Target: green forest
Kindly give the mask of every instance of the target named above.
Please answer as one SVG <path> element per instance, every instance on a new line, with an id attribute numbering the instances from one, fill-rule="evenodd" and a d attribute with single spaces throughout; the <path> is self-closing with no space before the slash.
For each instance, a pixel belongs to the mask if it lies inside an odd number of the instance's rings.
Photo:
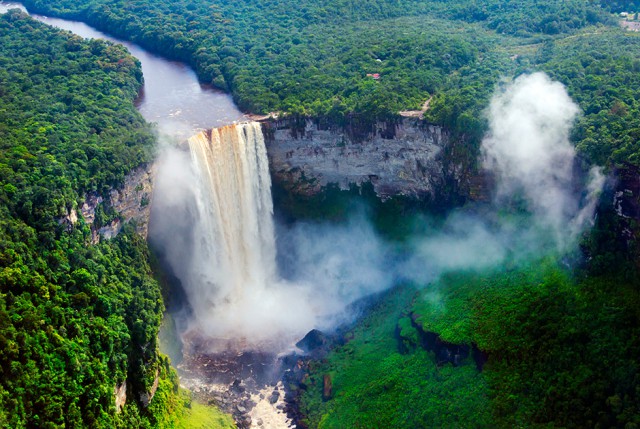
<path id="1" fill-rule="evenodd" d="M 416 291 L 415 285 L 406 285 L 393 291 L 354 328 L 353 337 L 346 345 L 336 348 L 325 360 L 313 364 L 311 375 L 305 382 L 302 405 L 308 427 L 331 428 L 422 428 L 443 427 L 476 428 L 498 427 L 575 428 L 635 428 L 640 424 L 639 402 L 640 296 L 637 280 L 612 275 L 590 276 L 585 273 L 575 275 L 547 259 L 522 266 L 497 268 L 488 272 L 454 272 L 446 274 L 438 283 Z M 443 359 L 441 353 L 425 347 L 425 333 L 436 332 L 439 340 L 451 345 L 475 345 L 487 360 L 480 372 L 477 366 L 477 349 L 455 364 Z M 329 400 L 323 397 L 324 376 L 331 377 L 334 396 Z"/>
<path id="2" fill-rule="evenodd" d="M 0 363 L 0 426 L 9 428 L 114 427 L 195 427 L 203 421 L 229 428 L 229 417 L 212 417 L 178 388 L 178 377 L 156 343 L 164 306 L 152 252 L 130 224 L 113 240 L 92 243 L 92 231 L 118 216 L 108 205 L 109 191 L 121 185 L 127 173 L 153 159 L 155 136 L 133 105 L 143 80 L 139 64 L 122 46 L 82 38 L 49 28 L 16 11 L 0 16 Z M 570 137 L 584 165 L 601 165 L 609 176 L 637 175 L 640 167 L 640 33 L 619 28 L 620 12 L 640 12 L 638 1 L 544 0 L 348 0 L 321 1 L 163 0 L 25 0 L 30 11 L 80 20 L 172 59 L 191 64 L 201 81 L 230 93 L 241 110 L 313 119 L 333 128 L 397 120 L 402 110 L 418 110 L 429 100 L 423 122 L 444 126 L 456 140 L 454 158 L 471 170 L 478 169 L 479 146 L 487 127 L 484 111 L 495 88 L 526 72 L 543 71 L 564 85 L 581 110 Z M 302 428 L 430 428 L 437 427 L 640 428 L 640 304 L 638 219 L 616 216 L 611 188 L 603 193 L 593 230 L 580 241 L 581 264 L 568 264 L 569 256 L 553 254 L 476 271 L 450 271 L 430 284 L 402 284 L 381 295 L 348 332 L 349 341 L 309 365 L 308 378 L 291 388 L 298 394 Z M 79 215 L 77 222 L 66 221 L 90 195 L 106 198 L 92 226 Z M 129 399 L 121 411 L 115 410 L 114 390 L 125 382 Z M 442 347 L 466 349 L 459 361 L 441 359 Z M 158 389 L 148 407 L 139 398 L 157 383 Z M 331 379 L 331 395 L 323 387 Z"/>
<path id="3" fill-rule="evenodd" d="M 0 17 L 0 99 L 1 182 L 0 197 L 2 201 L 1 242 L 0 345 L 3 377 L 0 383 L 0 421 L 3 427 L 99 427 L 128 426 L 136 420 L 142 427 L 155 417 L 143 415 L 133 401 L 117 419 L 113 402 L 113 388 L 127 380 L 134 392 L 142 392 L 152 385 L 158 370 L 167 378 L 168 366 L 156 351 L 156 336 L 163 308 L 158 283 L 151 277 L 147 245 L 131 229 L 113 241 L 89 247 L 91 230 L 81 219 L 74 226 L 60 221 L 89 193 L 103 193 L 123 180 L 125 173 L 150 159 L 153 140 L 149 127 L 140 117 L 132 103 L 143 80 L 137 63 L 122 47 L 99 41 L 89 41 L 57 31 L 15 12 Z"/>
<path id="4" fill-rule="evenodd" d="M 639 73 L 639 34 L 617 29 L 617 18 L 611 12 L 635 7 L 635 2 L 551 1 L 410 1 L 341 1 L 323 2 L 276 0 L 265 2 L 225 1 L 216 3 L 200 0 L 166 2 L 149 0 L 110 2 L 100 0 L 54 1 L 26 0 L 25 5 L 35 11 L 85 21 L 108 32 L 133 41 L 158 53 L 192 64 L 201 80 L 231 93 L 240 109 L 257 113 L 280 112 L 317 118 L 338 126 L 393 118 L 402 110 L 418 109 L 431 98 L 426 120 L 449 128 L 469 142 L 460 155 L 476 159 L 475 151 L 486 127 L 481 115 L 494 88 L 503 77 L 536 70 L 544 70 L 570 88 L 570 94 L 585 112 L 573 140 L 589 161 L 601 165 L 639 162 L 637 153 Z M 380 74 L 377 80 L 368 75 Z"/>
<path id="5" fill-rule="evenodd" d="M 277 0 L 265 2 L 226 1 L 214 3 L 206 1 L 179 1 L 171 2 L 47 1 L 30 0 L 24 3 L 33 10 L 84 20 L 95 26 L 192 64 L 202 79 L 231 92 L 240 108 L 259 113 L 282 111 L 342 118 L 349 114 L 371 115 L 380 118 L 406 108 L 419 108 L 432 94 L 457 85 L 446 78 L 471 70 L 494 83 L 500 70 L 498 64 L 509 58 L 499 54 L 505 44 L 542 41 L 552 36 L 573 34 L 592 25 L 609 22 L 611 18 L 596 5 L 576 0 L 560 3 L 552 1 L 461 1 L 340 1 L 324 2 Z M 380 73 L 378 83 L 365 78 L 367 73 Z M 473 85 L 484 86 L 474 78 Z"/>

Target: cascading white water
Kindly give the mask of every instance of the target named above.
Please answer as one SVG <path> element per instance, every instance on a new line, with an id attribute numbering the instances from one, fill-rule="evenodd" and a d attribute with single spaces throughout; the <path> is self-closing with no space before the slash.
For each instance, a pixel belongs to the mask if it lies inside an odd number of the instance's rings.
<path id="1" fill-rule="evenodd" d="M 266 151 L 259 123 L 249 123 L 228 126 L 197 134 L 188 140 L 198 180 L 197 189 L 197 204 L 201 215 L 202 237 L 198 244 L 200 248 L 195 250 L 206 257 L 217 269 L 219 293 L 230 302 L 241 300 L 245 285 L 272 280 L 275 273 L 275 244 L 272 215 L 271 185 Z"/>
<path id="2" fill-rule="evenodd" d="M 271 183 L 266 150 L 260 124 L 252 122 L 223 127 L 199 133 L 188 140 L 196 178 L 195 190 L 197 217 L 193 227 L 194 242 L 185 287 L 198 323 L 200 334 L 214 339 L 230 341 L 236 346 L 254 346 L 286 332 L 297 332 L 310 326 L 299 326 L 299 321 L 307 319 L 311 311 L 304 302 L 301 289 L 285 284 L 277 278 Z"/>
<path id="3" fill-rule="evenodd" d="M 174 318 L 188 353 L 229 350 L 254 350 L 280 352 L 287 349 L 313 328 L 328 329 L 350 318 L 344 307 L 361 297 L 388 287 L 395 275 L 387 268 L 388 255 L 369 226 L 351 224 L 340 227 L 302 224 L 293 229 L 281 230 L 285 244 L 280 243 L 284 253 L 278 260 L 287 279 L 280 277 L 277 265 L 270 177 L 266 149 L 260 123 L 243 123 L 202 132 L 189 139 L 189 153 L 177 150 L 168 151 L 162 159 L 154 201 L 155 219 L 151 232 L 154 242 L 185 292 L 190 311 L 174 311 Z"/>

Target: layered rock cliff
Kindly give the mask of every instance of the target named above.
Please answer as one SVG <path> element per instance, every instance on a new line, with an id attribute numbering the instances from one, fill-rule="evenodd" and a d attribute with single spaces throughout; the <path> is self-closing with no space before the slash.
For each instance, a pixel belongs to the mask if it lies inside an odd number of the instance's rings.
<path id="1" fill-rule="evenodd" d="M 456 189 L 468 188 L 465 168 L 452 159 L 449 150 L 453 142 L 448 132 L 437 126 L 427 124 L 418 118 L 402 118 L 390 123 L 379 123 L 374 125 L 363 139 L 361 134 L 356 138 L 348 128 L 337 128 L 322 127 L 316 121 L 268 120 L 263 122 L 271 171 L 274 181 L 295 195 L 310 196 L 318 193 L 329 184 L 336 184 L 340 189 L 347 190 L 352 185 L 360 186 L 370 181 L 376 194 L 383 200 L 398 196 L 435 199 L 453 184 Z"/>
<path id="2" fill-rule="evenodd" d="M 95 194 L 87 194 L 78 209 L 71 209 L 59 222 L 69 228 L 73 227 L 81 216 L 86 224 L 91 228 L 92 236 L 91 240 L 93 244 L 97 243 L 102 239 L 111 239 L 119 233 L 124 223 L 133 222 L 137 232 L 145 238 L 147 237 L 148 227 L 155 174 L 155 164 L 147 164 L 134 169 L 126 176 L 123 184 L 120 188 L 111 190 L 107 199 Z M 101 217 L 106 219 L 97 219 L 98 212 L 102 213 Z"/>
<path id="3" fill-rule="evenodd" d="M 640 236 L 640 168 L 630 164 L 626 164 L 614 170 L 615 181 L 612 188 L 612 206 L 618 219 L 616 226 L 616 234 L 623 243 L 627 252 L 632 252 L 638 253 L 637 246 L 634 246 Z"/>
<path id="4" fill-rule="evenodd" d="M 155 174 L 155 164 L 148 164 L 139 167 L 128 174 L 125 178 L 123 186 L 110 192 L 110 204 L 124 222 L 135 222 L 136 230 L 139 234 L 146 238 L 148 231 L 148 227 Z M 105 231 L 101 231 L 101 234 L 105 235 Z"/>
<path id="5" fill-rule="evenodd" d="M 274 178 L 295 194 L 313 195 L 329 184 L 336 184 L 342 189 L 348 189 L 351 184 L 360 185 L 370 181 L 377 195 L 383 199 L 398 195 L 417 197 L 434 194 L 445 178 L 440 160 L 443 145 L 448 143 L 449 137 L 441 128 L 434 126 L 424 126 L 417 120 L 406 119 L 394 125 L 389 133 L 389 126 L 377 126 L 366 140 L 356 142 L 344 128 L 332 129 L 322 129 L 311 120 L 307 120 L 303 127 L 293 127 L 289 121 L 264 122 L 271 171 Z"/>

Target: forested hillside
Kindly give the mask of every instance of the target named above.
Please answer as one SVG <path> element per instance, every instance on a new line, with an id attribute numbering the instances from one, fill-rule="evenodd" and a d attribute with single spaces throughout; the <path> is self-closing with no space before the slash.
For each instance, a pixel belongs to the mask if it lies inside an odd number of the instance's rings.
<path id="1" fill-rule="evenodd" d="M 39 23 L 16 11 L 0 17 L 0 234 L 0 427 L 146 427 L 163 417 L 167 407 L 167 393 L 173 390 L 167 361 L 157 353 L 156 338 L 163 308 L 159 287 L 151 275 L 147 244 L 129 227 L 115 240 L 90 246 L 91 231 L 80 215 L 76 223 L 61 221 L 77 208 L 89 192 L 106 196 L 109 189 L 121 183 L 126 173 L 150 158 L 153 136 L 132 104 L 142 80 L 138 64 L 122 47 L 96 40 L 87 41 Z M 142 408 L 139 394 L 149 391 L 157 375 L 161 377 L 159 398 L 150 409 Z M 116 414 L 114 388 L 126 382 L 128 400 L 121 414 Z"/>
<path id="2" fill-rule="evenodd" d="M 579 151 L 591 162 L 600 165 L 621 165 L 628 163 L 640 166 L 640 34 L 615 29 L 609 30 L 599 29 L 598 31 L 544 45 L 537 53 L 533 61 L 541 69 L 549 72 L 551 76 L 567 85 L 569 92 L 583 110 L 583 115 L 579 120 L 574 130 L 573 138 Z"/>
<path id="3" fill-rule="evenodd" d="M 24 4 L 37 10 L 80 19 L 175 58 L 192 63 L 202 79 L 232 93 L 240 108 L 258 112 L 278 110 L 341 118 L 351 113 L 382 117 L 410 108 L 418 108 L 435 92 L 448 87 L 446 77 L 471 68 L 488 76 L 490 87 L 500 69 L 495 65 L 496 38 L 500 35 L 543 38 L 547 35 L 571 34 L 583 27 L 610 20 L 598 7 L 580 0 L 565 2 L 544 1 L 508 2 L 495 0 L 487 2 L 465 1 L 328 1 L 324 2 L 279 0 L 266 2 L 229 1 L 217 2 L 198 0 L 170 2 L 147 1 L 125 2 L 108 2 L 100 0 L 64 1 L 29 0 Z M 366 75 L 375 73 L 381 75 L 378 81 Z M 509 44 L 509 38 L 504 36 L 500 42 Z M 501 51 L 501 60 L 508 57 Z"/>
<path id="4" fill-rule="evenodd" d="M 638 202 L 634 189 L 617 190 L 621 171 L 636 183 L 640 164 L 640 34 L 619 28 L 616 13 L 640 9 L 635 1 L 467 0 L 243 1 L 165 0 L 25 0 L 25 5 L 35 11 L 81 20 L 167 56 L 191 63 L 202 80 L 231 93 L 241 109 L 258 113 L 276 112 L 314 119 L 331 127 L 397 120 L 399 111 L 419 109 L 429 100 L 423 122 L 445 126 L 456 142 L 457 157 L 473 170 L 478 169 L 479 146 L 487 127 L 484 112 L 494 89 L 524 73 L 543 71 L 564 84 L 581 111 L 570 136 L 579 154 L 576 170 L 599 164 L 610 178 L 589 234 L 583 235 L 576 253 L 537 255 L 531 260 L 510 262 L 482 271 L 453 270 L 431 283 L 398 287 L 383 296 L 344 337 L 346 343 L 308 365 L 306 376 L 294 387 L 302 415 L 300 426 L 327 428 L 376 427 L 622 427 L 629 429 L 640 427 L 640 286 L 638 280 L 638 219 L 617 214 L 613 194 Z M 0 364 L 0 423 L 8 427 L 102 426 L 149 427 L 172 423 L 165 411 L 182 406 L 172 393 L 174 386 L 166 360 L 157 354 L 156 337 L 162 306 L 158 284 L 151 279 L 146 245 L 127 229 L 115 240 L 89 246 L 90 230 L 82 219 L 72 225 L 61 223 L 89 193 L 104 195 L 134 167 L 149 160 L 152 135 L 131 104 L 141 83 L 140 69 L 121 47 L 97 41 L 86 41 L 49 29 L 13 12 L 0 19 L 0 211 Z M 112 389 L 127 380 L 130 398 L 122 414 L 116 414 Z M 157 374 L 164 378 L 152 406 L 145 409 L 136 398 L 151 387 Z M 494 217 L 520 215 L 517 199 Z M 411 221 L 394 212 L 392 222 L 406 226 Z"/>
<path id="5" fill-rule="evenodd" d="M 577 276 L 547 260 L 537 260 L 532 264 L 519 267 L 500 266 L 486 272 L 463 271 L 448 273 L 443 279 L 418 291 L 405 287 L 395 290 L 356 326 L 348 343 L 336 349 L 323 361 L 314 363 L 304 384 L 302 409 L 307 418 L 303 423 L 312 428 L 430 428 L 434 427 L 487 428 L 534 427 L 538 428 L 635 427 L 640 423 L 639 401 L 640 295 L 637 279 L 609 273 L 603 276 Z M 333 395 L 329 399 L 324 392 L 323 377 L 330 377 Z"/>
<path id="6" fill-rule="evenodd" d="M 264 2 L 187 0 L 174 2 L 142 0 L 134 2 L 107 2 L 102 0 L 54 1 L 26 0 L 25 4 L 36 11 L 84 20 L 104 30 L 126 38 L 172 58 L 181 59 L 193 65 L 201 79 L 230 92 L 241 109 L 259 113 L 275 111 L 319 117 L 334 124 L 361 123 L 392 118 L 401 110 L 418 109 L 432 97 L 426 120 L 445 126 L 470 141 L 467 149 L 474 153 L 485 126 L 481 113 L 500 78 L 534 70 L 545 70 L 566 84 L 586 114 L 575 134 L 576 145 L 594 163 L 640 162 L 633 137 L 638 114 L 638 34 L 612 28 L 617 20 L 609 11 L 635 7 L 633 2 L 553 1 L 427 1 L 292 2 L 288 0 Z"/>

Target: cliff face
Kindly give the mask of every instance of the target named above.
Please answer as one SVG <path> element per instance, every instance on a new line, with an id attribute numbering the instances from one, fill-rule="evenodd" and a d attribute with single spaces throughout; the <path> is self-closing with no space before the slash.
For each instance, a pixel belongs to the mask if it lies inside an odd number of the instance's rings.
<path id="1" fill-rule="evenodd" d="M 640 219 L 640 168 L 630 165 L 618 169 L 614 172 L 617 179 L 616 185 L 614 191 L 613 205 L 618 216 L 627 219 Z"/>
<path id="2" fill-rule="evenodd" d="M 640 168 L 629 164 L 618 168 L 614 171 L 615 183 L 613 190 L 612 206 L 618 218 L 617 231 L 617 235 L 625 245 L 629 251 L 640 236 Z"/>
<path id="3" fill-rule="evenodd" d="M 449 181 L 459 183 L 463 180 L 459 166 L 447 159 L 448 148 L 452 143 L 449 134 L 440 127 L 426 124 L 417 118 L 403 118 L 394 123 L 376 124 L 364 138 L 354 138 L 347 128 L 323 129 L 311 120 L 296 123 L 292 121 L 264 121 L 263 127 L 266 140 L 271 172 L 276 182 L 295 195 L 314 195 L 330 184 L 337 184 L 340 189 L 348 190 L 350 184 L 360 185 L 370 181 L 376 194 L 383 200 L 399 195 L 418 198 L 429 197 L 434 200 L 442 191 Z"/>
<path id="4" fill-rule="evenodd" d="M 119 189 L 115 189 L 110 192 L 110 203 L 113 208 L 125 222 L 134 221 L 136 225 L 136 229 L 139 234 L 146 238 L 147 237 L 152 195 L 153 195 L 153 184 L 155 176 L 155 164 L 149 164 L 138 168 L 134 170 L 126 176 L 123 187 Z"/>
<path id="5" fill-rule="evenodd" d="M 145 238 L 147 237 L 152 195 L 153 195 L 153 184 L 155 176 L 155 164 L 150 164 L 138 167 L 126 176 L 122 187 L 111 191 L 107 199 L 94 194 L 88 194 L 78 210 L 72 208 L 59 222 L 71 229 L 77 222 L 80 215 L 91 229 L 92 236 L 91 241 L 94 245 L 102 239 L 111 239 L 119 233 L 123 223 L 135 222 L 137 232 Z M 99 205 L 103 212 L 109 212 L 116 214 L 105 224 L 96 226 L 96 215 Z"/>

